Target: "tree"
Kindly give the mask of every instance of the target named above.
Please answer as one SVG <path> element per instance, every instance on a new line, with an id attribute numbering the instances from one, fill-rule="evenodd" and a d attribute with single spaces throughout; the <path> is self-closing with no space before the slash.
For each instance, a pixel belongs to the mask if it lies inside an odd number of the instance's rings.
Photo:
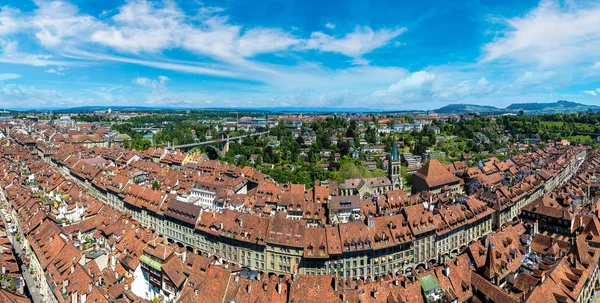
<path id="1" fill-rule="evenodd" d="M 348 143 L 346 141 L 339 143 L 339 152 L 342 157 L 348 155 L 350 151 L 350 147 Z"/>
<path id="2" fill-rule="evenodd" d="M 155 179 L 155 180 L 152 181 L 151 186 L 153 190 L 157 190 L 160 189 L 161 185 L 159 181 Z"/>
<path id="3" fill-rule="evenodd" d="M 273 162 L 274 155 L 274 151 L 272 147 L 271 146 L 267 146 L 264 151 L 263 157 L 265 162 L 272 163 L 276 162 L 274 160 Z"/>
<path id="4" fill-rule="evenodd" d="M 373 144 L 376 142 L 377 134 L 376 129 L 374 128 L 369 127 L 366 132 L 365 135 L 365 140 L 370 143 Z"/>

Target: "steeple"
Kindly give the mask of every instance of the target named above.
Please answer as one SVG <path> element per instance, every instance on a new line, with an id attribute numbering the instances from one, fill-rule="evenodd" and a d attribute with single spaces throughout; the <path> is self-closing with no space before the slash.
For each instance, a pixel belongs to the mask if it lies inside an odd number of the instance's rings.
<path id="1" fill-rule="evenodd" d="M 486 257 L 486 262 L 483 269 L 483 275 L 490 280 L 495 276 L 498 269 L 497 266 L 495 259 L 495 253 L 494 244 L 488 239 L 489 243 L 488 245 L 488 249 Z"/>
<path id="2" fill-rule="evenodd" d="M 398 153 L 396 141 L 394 136 L 392 140 L 391 152 L 389 156 L 388 167 L 388 177 L 392 184 L 394 189 L 402 188 L 401 164 Z"/>
<path id="3" fill-rule="evenodd" d="M 398 154 L 397 145 L 396 140 L 394 135 L 392 142 L 391 151 L 391 160 L 396 161 L 399 159 Z"/>

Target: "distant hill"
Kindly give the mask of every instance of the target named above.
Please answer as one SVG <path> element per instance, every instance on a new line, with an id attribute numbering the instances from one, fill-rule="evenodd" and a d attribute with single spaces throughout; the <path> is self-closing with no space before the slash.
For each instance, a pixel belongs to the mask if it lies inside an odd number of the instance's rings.
<path id="1" fill-rule="evenodd" d="M 469 104 L 450 104 L 448 105 L 433 111 L 437 113 L 446 114 L 455 114 L 476 113 L 485 113 L 498 112 L 502 110 L 493 106 L 489 106 Z"/>
<path id="2" fill-rule="evenodd" d="M 395 113 L 424 113 L 429 111 L 408 108 L 400 109 L 389 109 L 385 110 L 376 108 L 353 108 L 331 107 L 274 107 L 252 108 L 245 107 L 217 108 L 209 108 L 154 106 L 81 106 L 83 107 L 61 108 L 38 108 L 34 109 L 18 108 L 14 108 L 9 111 L 24 112 L 34 111 L 43 112 L 51 111 L 57 113 L 89 113 L 97 111 L 105 111 L 110 108 L 114 111 L 179 111 L 188 109 L 195 110 L 203 110 L 226 111 L 236 110 L 261 112 L 282 113 L 286 112 L 307 113 L 386 113 L 390 114 Z M 505 108 L 499 108 L 494 106 L 470 104 L 450 104 L 432 111 L 439 114 L 465 114 L 469 113 L 488 114 L 499 114 L 512 113 L 517 114 L 521 111 L 527 114 L 562 113 L 585 112 L 589 110 L 600 111 L 600 106 L 584 104 L 562 100 L 550 103 L 518 103 L 512 104 Z"/>
<path id="3" fill-rule="evenodd" d="M 600 108 L 594 105 L 589 105 L 573 102 L 562 100 L 556 102 L 550 103 L 518 103 L 512 104 L 505 109 L 507 109 L 516 112 L 523 110 L 526 113 L 559 113 L 580 112 L 584 112 L 588 110 L 588 109 L 597 110 Z"/>
<path id="4" fill-rule="evenodd" d="M 476 113 L 485 114 L 518 113 L 521 111 L 528 114 L 540 114 L 563 113 L 586 112 L 590 109 L 594 111 L 600 110 L 600 106 L 589 105 L 562 100 L 550 103 L 518 103 L 512 104 L 505 108 L 499 108 L 492 106 L 486 106 L 470 104 L 451 104 L 435 110 L 436 113 L 445 114 L 457 114 Z"/>
<path id="5" fill-rule="evenodd" d="M 157 107 L 135 106 L 82 106 L 84 107 L 64 108 L 59 108 L 52 110 L 55 112 L 75 112 L 86 113 L 98 111 L 106 111 L 110 109 L 114 111 L 146 111 L 167 110 L 171 109 L 173 110 L 182 108 Z"/>

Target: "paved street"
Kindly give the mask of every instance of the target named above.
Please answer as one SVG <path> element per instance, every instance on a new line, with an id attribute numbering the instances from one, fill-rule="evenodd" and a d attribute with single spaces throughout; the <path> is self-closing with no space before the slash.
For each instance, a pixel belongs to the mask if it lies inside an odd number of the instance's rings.
<path id="1" fill-rule="evenodd" d="M 44 302 L 44 301 L 39 292 L 40 286 L 39 288 L 38 282 L 34 280 L 33 276 L 29 272 L 26 265 L 21 262 L 21 269 L 27 286 L 30 294 L 34 302 Z M 14 244 L 15 251 L 18 257 L 23 261 L 22 257 L 24 256 L 24 252 L 20 242 L 16 240 Z"/>
<path id="2" fill-rule="evenodd" d="M 21 241 L 16 241 L 14 235 L 9 235 L 9 238 L 13 246 L 14 252 L 21 269 L 23 277 L 25 281 L 26 287 L 25 294 L 29 293 L 31 299 L 36 303 L 43 303 L 44 301 L 39 291 L 40 288 L 37 281 L 32 276 L 24 263 L 26 257 L 22 246 Z M 7 203 L 5 199 L 4 194 L 2 192 L 0 199 L 2 199 L 1 204 L 4 209 L 8 210 Z M 4 222 L 4 226 L 8 229 L 9 226 L 6 221 L 4 215 L 0 214 L 0 216 Z"/>

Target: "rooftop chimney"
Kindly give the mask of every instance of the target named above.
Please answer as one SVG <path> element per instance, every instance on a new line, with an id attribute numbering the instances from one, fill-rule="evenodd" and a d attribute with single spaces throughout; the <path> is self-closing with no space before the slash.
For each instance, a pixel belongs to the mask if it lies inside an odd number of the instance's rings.
<path id="1" fill-rule="evenodd" d="M 336 275 L 333 279 L 333 283 L 334 291 L 337 292 L 338 290 L 338 278 L 337 280 L 338 275 L 336 273 Z"/>

